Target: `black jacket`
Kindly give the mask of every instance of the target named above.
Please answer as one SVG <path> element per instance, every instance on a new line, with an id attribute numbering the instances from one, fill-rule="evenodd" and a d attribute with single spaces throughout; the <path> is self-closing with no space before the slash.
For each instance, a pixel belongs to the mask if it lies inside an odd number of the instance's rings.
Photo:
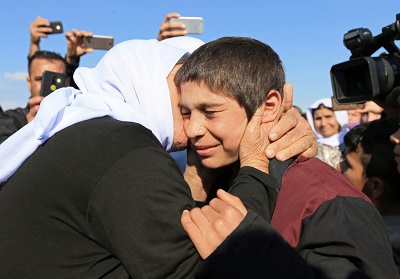
<path id="1" fill-rule="evenodd" d="M 25 125 L 28 123 L 26 117 L 29 111 L 29 106 L 25 107 L 27 108 L 18 108 L 0 112 L 0 144 L 6 140 L 9 137 L 20 129 Z"/>
<path id="2" fill-rule="evenodd" d="M 297 274 L 307 274 L 309 269 L 301 258 L 264 220 L 250 213 L 235 232 L 205 262 L 201 261 L 195 248 L 183 229 L 180 222 L 182 211 L 195 207 L 195 202 L 176 162 L 162 147 L 152 133 L 141 125 L 119 121 L 105 117 L 77 123 L 57 133 L 35 151 L 6 183 L 0 191 L 0 275 L 5 278 L 192 278 L 197 271 L 198 278 L 243 278 L 243 274 L 252 274 L 252 278 L 264 278 L 270 270 L 275 270 L 278 278 L 299 278 Z M 231 191 L 251 206 L 252 201 L 245 196 L 256 192 L 264 202 L 256 206 L 268 211 L 268 199 L 265 195 L 266 188 L 276 188 L 276 181 L 268 175 L 248 167 L 241 169 Z M 227 269 L 231 276 L 225 277 Z"/>

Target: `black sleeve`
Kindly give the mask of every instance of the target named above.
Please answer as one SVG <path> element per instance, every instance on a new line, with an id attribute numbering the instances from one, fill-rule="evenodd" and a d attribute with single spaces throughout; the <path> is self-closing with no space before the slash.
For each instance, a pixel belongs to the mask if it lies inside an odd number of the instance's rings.
<path id="1" fill-rule="evenodd" d="M 192 209 L 195 205 L 189 186 L 185 182 L 178 166 L 171 156 L 162 150 L 154 148 L 143 148 L 138 150 L 131 152 L 119 160 L 101 179 L 92 195 L 92 200 L 90 208 L 90 225 L 96 237 L 113 255 L 119 259 L 132 278 L 193 278 L 195 270 L 200 258 L 194 246 L 181 225 L 180 219 L 184 209 Z"/>
<path id="2" fill-rule="evenodd" d="M 294 249 L 281 237 L 279 233 L 253 211 L 249 210 L 247 215 L 236 230 L 218 247 L 216 251 L 200 264 L 196 277 L 197 279 L 226 278 L 234 279 L 237 278 L 250 278 L 254 279 L 263 278 L 305 278 L 309 279 L 316 278 L 312 271 Z"/>
<path id="3" fill-rule="evenodd" d="M 75 82 L 73 78 L 73 75 L 75 71 L 79 66 L 79 63 L 80 59 L 78 56 L 78 62 L 75 64 L 71 64 L 67 62 L 66 63 L 66 77 L 69 82 L 69 86 L 76 88 L 74 89 L 79 89 Z"/>
<path id="4" fill-rule="evenodd" d="M 229 191 L 232 194 L 240 198 L 244 205 L 258 214 L 269 223 L 271 219 L 276 202 L 278 191 L 278 187 L 277 180 L 272 176 L 251 167 L 244 167 L 240 169 L 238 176 L 235 179 Z"/>
<path id="5" fill-rule="evenodd" d="M 16 109 L 9 110 L 1 112 L 0 113 L 0 143 L 4 142 L 5 140 L 20 129 L 27 124 L 26 114 L 28 113 L 28 108 L 24 109 L 18 108 Z"/>
<path id="6" fill-rule="evenodd" d="M 314 214 L 303 220 L 302 226 L 303 226 L 301 239 L 296 249 L 300 254 L 313 269 L 319 278 L 335 278 L 339 279 L 366 278 L 399 278 L 399 274 L 396 269 L 392 255 L 390 242 L 381 217 L 372 204 L 360 198 L 348 197 L 337 197 L 322 204 Z"/>

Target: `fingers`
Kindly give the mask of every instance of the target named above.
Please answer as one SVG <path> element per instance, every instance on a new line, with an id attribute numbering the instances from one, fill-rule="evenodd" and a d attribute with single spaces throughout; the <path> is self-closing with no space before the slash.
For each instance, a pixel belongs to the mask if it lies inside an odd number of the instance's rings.
<path id="1" fill-rule="evenodd" d="M 284 86 L 283 91 L 284 89 L 284 112 L 286 112 L 290 110 L 293 106 L 293 88 L 292 84 L 288 83 L 287 82 Z"/>
<path id="2" fill-rule="evenodd" d="M 195 208 L 190 211 L 184 210 L 181 216 L 181 223 L 184 229 L 193 243 L 201 257 L 205 259 L 222 243 L 223 239 L 220 239 L 215 233 L 209 222 L 202 212 L 199 208 Z"/>
<path id="3" fill-rule="evenodd" d="M 31 98 L 28 100 L 28 104 L 30 108 L 31 110 L 32 108 L 33 107 L 40 104 L 41 102 L 44 98 L 43 96 L 36 96 Z"/>
<path id="4" fill-rule="evenodd" d="M 296 109 L 292 107 L 292 108 L 288 110 L 286 114 L 284 114 L 275 126 L 271 128 L 270 132 L 269 133 L 269 138 L 271 141 L 275 141 L 279 139 L 283 136 L 289 131 L 291 130 L 298 125 L 300 121 L 304 120 L 304 119 Z"/>
<path id="5" fill-rule="evenodd" d="M 40 107 L 41 106 L 37 105 L 32 107 L 31 106 L 30 110 L 26 116 L 27 122 L 30 123 L 35 117 Z"/>
<path id="6" fill-rule="evenodd" d="M 184 229 L 193 243 L 196 247 L 200 245 L 202 238 L 202 233 L 201 231 L 192 219 L 191 214 L 188 210 L 184 210 L 181 216 L 181 223 Z"/>
<path id="7" fill-rule="evenodd" d="M 316 142 L 315 135 L 311 135 L 299 138 L 297 138 L 295 134 L 292 138 L 291 135 L 292 135 L 291 131 L 277 142 L 272 143 L 268 148 L 266 155 L 271 158 L 276 157 L 277 160 L 282 161 L 286 160 L 290 158 L 298 155 L 302 155 L 307 158 L 312 158 L 317 154 L 318 148 Z"/>
<path id="8" fill-rule="evenodd" d="M 50 26 L 50 22 L 46 19 L 44 18 L 38 17 L 31 23 L 30 28 L 31 37 L 36 40 L 42 37 L 47 37 L 47 33 L 51 32 L 53 30 L 48 26 Z"/>
<path id="9" fill-rule="evenodd" d="M 239 210 L 243 215 L 247 215 L 247 211 L 245 207 L 239 198 L 227 192 L 222 189 L 219 189 L 217 192 L 217 197 L 222 201 L 223 201 Z"/>
<path id="10" fill-rule="evenodd" d="M 270 135 L 270 139 L 275 141 L 270 144 L 267 149 L 266 154 L 268 158 L 273 158 L 274 156 L 281 161 L 300 154 L 308 158 L 314 157 L 316 154 L 318 149 L 315 135 L 312 130 L 309 124 L 299 113 L 296 109 L 293 108 L 288 111 L 271 130 Z"/>
<path id="11" fill-rule="evenodd" d="M 268 173 L 268 169 L 269 161 L 265 155 L 265 151 L 269 143 L 267 132 L 266 124 L 262 123 L 265 107 L 265 103 L 263 103 L 256 111 L 252 118 L 247 125 L 245 131 L 243 135 L 240 144 L 239 151 L 240 167 L 249 166 L 256 168 L 261 171 Z"/>
<path id="12" fill-rule="evenodd" d="M 400 144 L 400 127 L 395 133 L 390 136 L 390 138 L 391 142 L 396 144 Z"/>
<path id="13" fill-rule="evenodd" d="M 235 197 L 225 192 L 219 193 L 219 195 L 229 202 L 216 198 L 211 201 L 209 206 L 205 206 L 201 208 L 195 208 L 190 211 L 184 210 L 181 216 L 181 223 L 184 229 L 195 246 L 200 255 L 203 259 L 207 258 L 233 231 L 240 223 L 244 218 L 245 214 L 242 214 L 240 210 L 229 204 L 228 202 L 236 205 L 240 207 L 239 200 Z"/>
<path id="14" fill-rule="evenodd" d="M 167 15 L 164 21 L 165 22 L 170 22 L 168 21 L 172 18 L 179 18 L 180 16 L 180 14 L 175 12 L 174 12 L 167 14 Z"/>
<path id="15" fill-rule="evenodd" d="M 175 18 L 179 18 L 181 14 L 177 13 L 169 13 L 171 14 L 167 14 L 166 18 L 164 20 L 161 25 L 157 39 L 160 41 L 168 38 L 180 36 L 183 36 L 187 34 L 186 27 L 184 24 L 176 22 L 170 22 L 170 19 Z"/>
<path id="16" fill-rule="evenodd" d="M 231 195 L 225 197 L 230 200 L 233 204 L 238 204 L 239 207 L 241 207 L 241 210 L 230 204 L 218 198 L 214 198 L 209 205 L 209 209 L 203 212 L 209 220 L 211 225 L 216 231 L 219 235 L 225 238 L 237 227 L 244 218 L 247 213 L 247 211 L 242 204 L 242 208 L 235 197 Z"/>
<path id="17" fill-rule="evenodd" d="M 244 136 L 247 134 L 251 134 L 256 131 L 260 130 L 260 128 L 262 121 L 264 113 L 265 107 L 265 103 L 263 102 L 261 106 L 258 108 L 257 109 L 255 113 L 247 125 L 246 130 Z"/>

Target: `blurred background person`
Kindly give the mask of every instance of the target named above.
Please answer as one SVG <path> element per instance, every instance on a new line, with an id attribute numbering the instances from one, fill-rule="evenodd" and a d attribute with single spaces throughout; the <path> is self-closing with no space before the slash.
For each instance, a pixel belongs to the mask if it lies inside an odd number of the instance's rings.
<path id="1" fill-rule="evenodd" d="M 70 32 L 66 32 L 65 35 L 67 43 L 67 50 L 65 55 L 67 84 L 77 89 L 78 88 L 73 80 L 73 74 L 78 66 L 80 61 L 80 57 L 87 53 L 93 52 L 93 48 L 85 48 L 83 42 L 84 37 L 88 37 L 92 36 L 92 32 L 86 31 L 79 31 L 76 29 L 74 29 Z M 40 42 L 42 38 L 47 38 L 50 32 L 52 32 L 52 28 L 50 28 L 50 22 L 45 18 L 38 16 L 30 25 L 30 45 L 29 50 L 28 59 L 40 50 Z"/>
<path id="2" fill-rule="evenodd" d="M 391 142 L 389 136 L 398 130 L 398 123 L 397 118 L 387 118 L 361 124 L 349 131 L 344 138 L 345 152 L 344 160 L 338 165 L 338 169 L 360 190 L 367 195 L 382 216 L 386 226 L 395 254 L 400 253 L 400 172 L 398 171 L 393 150 L 395 143 Z M 400 269 L 400 261 L 395 261 L 399 271 Z"/>
<path id="3" fill-rule="evenodd" d="M 349 109 L 348 111 L 347 109 L 348 119 L 348 128 L 351 129 L 360 124 L 361 122 L 361 110 L 359 109 Z"/>
<path id="4" fill-rule="evenodd" d="M 335 168 L 339 163 L 341 161 L 342 155 L 340 148 L 344 136 L 348 131 L 348 116 L 346 111 L 333 111 L 331 98 L 324 98 L 318 100 L 311 105 L 306 112 L 306 117 L 316 136 L 318 144 L 318 152 L 316 157 Z"/>
<path id="5" fill-rule="evenodd" d="M 4 142 L 9 137 L 34 119 L 39 108 L 40 104 L 44 97 L 40 95 L 42 83 L 42 77 L 44 70 L 64 74 L 66 73 L 66 64 L 64 58 L 55 52 L 41 51 L 36 51 L 28 60 L 28 71 L 27 82 L 30 95 L 27 106 L 24 108 L 11 109 L 0 113 L 0 143 Z"/>
<path id="6" fill-rule="evenodd" d="M 30 24 L 30 43 L 28 57 L 28 73 L 27 82 L 30 95 L 26 108 L 16 108 L 0 112 L 0 143 L 4 142 L 11 135 L 33 120 L 39 108 L 40 104 L 43 99 L 40 95 L 42 84 L 43 71 L 48 71 L 65 74 L 66 78 L 65 86 L 70 86 L 77 87 L 72 77 L 76 69 L 79 65 L 79 58 L 83 55 L 94 50 L 92 48 L 83 48 L 83 38 L 86 36 L 91 36 L 92 32 L 74 30 L 65 33 L 67 44 L 67 51 L 64 58 L 56 52 L 44 51 L 40 50 L 40 42 L 42 38 L 47 38 L 52 29 L 48 20 L 39 16 Z"/>

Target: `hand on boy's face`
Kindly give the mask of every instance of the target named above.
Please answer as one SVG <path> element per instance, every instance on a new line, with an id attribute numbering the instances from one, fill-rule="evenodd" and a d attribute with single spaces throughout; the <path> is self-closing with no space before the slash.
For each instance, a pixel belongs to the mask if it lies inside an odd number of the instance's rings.
<path id="1" fill-rule="evenodd" d="M 309 158 L 314 157 L 317 153 L 318 147 L 315 135 L 306 119 L 292 106 L 293 96 L 293 88 L 291 84 L 288 83 L 284 85 L 284 101 L 282 105 L 284 113 L 276 125 L 272 127 L 269 133 L 269 138 L 271 142 L 266 151 L 266 154 L 269 159 L 276 157 L 278 160 L 282 161 L 300 154 L 305 157 Z"/>
<path id="2" fill-rule="evenodd" d="M 213 169 L 205 167 L 201 162 L 195 151 L 194 151 L 189 143 L 187 147 L 187 162 L 185 170 L 184 177 L 186 181 L 191 188 L 192 196 L 196 201 L 206 201 L 209 193 L 209 191 L 214 183 L 214 180 L 219 176 L 221 169 Z"/>
<path id="3" fill-rule="evenodd" d="M 272 125 L 272 123 L 267 124 L 263 124 L 262 122 L 265 106 L 264 102 L 257 110 L 248 124 L 241 140 L 239 151 L 239 155 L 241 167 L 246 166 L 250 166 L 258 169 L 266 173 L 269 173 L 269 161 L 265 154 L 265 151 L 270 142 L 268 138 L 268 129 L 267 125 Z"/>

